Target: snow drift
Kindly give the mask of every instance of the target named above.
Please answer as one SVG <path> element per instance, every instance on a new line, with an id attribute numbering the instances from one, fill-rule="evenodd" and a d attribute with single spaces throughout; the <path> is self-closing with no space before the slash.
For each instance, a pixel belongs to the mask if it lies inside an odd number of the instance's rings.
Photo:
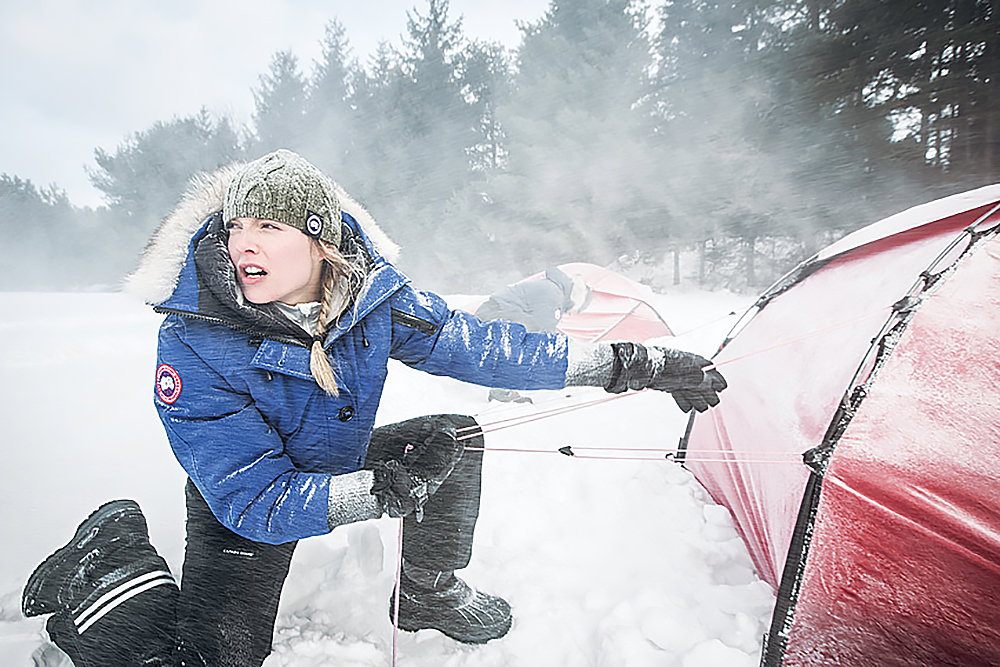
<path id="1" fill-rule="evenodd" d="M 553 450 L 548 454 L 489 452 L 484 463 L 483 501 L 468 580 L 511 601 L 516 619 L 509 636 L 481 647 L 462 646 L 433 631 L 399 634 L 398 667 L 580 666 L 639 667 L 753 667 L 774 601 L 770 587 L 758 578 L 727 510 L 714 504 L 689 472 L 667 461 L 571 459 L 555 452 L 559 446 L 675 447 L 687 421 L 669 396 L 651 392 L 486 435 L 488 447 Z M 0 530 L 6 540 L 0 554 L 0 666 L 69 667 L 67 658 L 47 640 L 43 618 L 22 618 L 19 594 L 31 570 L 52 550 L 63 543 L 93 508 L 114 497 L 135 498 L 147 515 L 152 542 L 179 574 L 184 550 L 184 473 L 171 454 L 151 400 L 159 315 L 123 294 L 0 293 L 0 304 L 7 316 L 0 324 L 0 403 L 4 425 L 4 484 L 0 486 Z M 299 544 L 282 597 L 269 667 L 386 667 L 392 663 L 393 628 L 387 613 L 398 560 L 398 521 L 387 518 L 345 527 Z M 488 402 L 486 389 L 415 371 L 393 362 L 379 416 L 380 423 L 443 411 L 478 414 L 485 423 L 608 395 L 598 388 L 532 393 L 535 405 Z M 745 306 L 751 299 L 726 293 L 690 291 L 657 296 L 657 305 L 683 332 Z M 669 341 L 709 356 L 731 325 L 732 319 Z"/>

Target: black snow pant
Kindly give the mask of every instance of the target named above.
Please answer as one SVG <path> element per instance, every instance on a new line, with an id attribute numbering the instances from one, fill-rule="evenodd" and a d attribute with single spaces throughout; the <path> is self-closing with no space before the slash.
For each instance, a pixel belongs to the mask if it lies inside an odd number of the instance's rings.
<path id="1" fill-rule="evenodd" d="M 52 641 L 71 657 L 75 667 L 258 667 L 270 653 L 278 602 L 297 542 L 273 545 L 247 540 L 222 525 L 214 516 L 190 479 L 186 484 L 187 538 L 180 590 L 173 586 L 160 586 L 144 591 L 119 604 L 81 635 L 67 613 L 55 613 L 46 625 Z M 414 565 L 433 570 L 458 570 L 469 564 L 480 499 L 482 451 L 467 451 L 449 476 L 425 506 L 422 522 L 406 516 L 403 526 L 403 557 Z M 378 461 L 400 459 L 407 444 L 402 423 L 374 429 L 366 461 L 366 468 Z M 459 429 L 477 427 L 474 418 L 457 415 L 444 416 Z M 464 441 L 467 447 L 482 447 L 482 435 Z"/>

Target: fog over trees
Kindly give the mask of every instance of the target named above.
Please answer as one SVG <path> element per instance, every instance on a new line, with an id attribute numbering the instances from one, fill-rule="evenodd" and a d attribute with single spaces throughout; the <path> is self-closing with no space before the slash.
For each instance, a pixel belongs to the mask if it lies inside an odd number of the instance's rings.
<path id="1" fill-rule="evenodd" d="M 292 51 L 276 52 L 254 91 L 255 112 L 246 127 L 204 108 L 194 116 L 160 121 L 109 149 L 96 146 L 92 182 L 104 195 L 106 206 L 77 209 L 57 187 L 42 188 L 15 175 L 0 174 L 0 226 L 13 270 L 3 272 L 0 289 L 113 289 L 132 268 L 154 227 L 173 208 L 191 175 L 286 146 L 301 153 L 342 184 L 404 249 L 399 265 L 422 286 L 440 291 L 485 291 L 562 261 L 585 261 L 630 271 L 662 288 L 675 283 L 758 291 L 826 243 L 854 229 L 916 204 L 990 183 L 1000 174 L 1000 28 L 993 0 L 676 0 L 554 0 L 538 22 L 524 24 L 518 49 L 468 39 L 445 0 L 430 0 L 410 11 L 405 41 L 357 57 L 335 16 L 326 24 L 321 61 L 304 65 Z"/>

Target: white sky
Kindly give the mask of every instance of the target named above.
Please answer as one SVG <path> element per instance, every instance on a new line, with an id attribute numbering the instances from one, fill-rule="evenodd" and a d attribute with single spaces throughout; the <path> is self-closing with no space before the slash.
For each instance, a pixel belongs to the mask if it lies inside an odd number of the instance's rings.
<path id="1" fill-rule="evenodd" d="M 290 50 L 298 57 L 300 68 L 307 75 L 320 55 L 325 25 L 336 17 L 345 28 L 355 57 L 366 63 L 382 40 L 400 47 L 408 9 L 427 15 L 427 0 L 78 0 L 0 0 L 0 172 L 30 180 L 39 187 L 54 184 L 66 191 L 74 205 L 101 205 L 101 194 L 90 186 L 84 166 L 97 168 L 92 155 L 97 146 L 111 152 L 134 132 L 145 130 L 156 121 L 192 115 L 204 105 L 214 115 L 229 115 L 239 124 L 248 122 L 253 109 L 253 93 L 276 51 Z M 521 38 L 514 21 L 535 22 L 547 10 L 549 0 L 450 0 L 449 19 L 463 18 L 463 30 L 470 39 L 498 40 L 513 48 Z"/>

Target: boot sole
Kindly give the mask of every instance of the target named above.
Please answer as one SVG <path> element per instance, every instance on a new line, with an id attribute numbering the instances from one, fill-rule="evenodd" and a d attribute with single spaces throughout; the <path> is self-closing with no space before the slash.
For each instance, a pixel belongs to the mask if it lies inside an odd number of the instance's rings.
<path id="1" fill-rule="evenodd" d="M 96 536 L 101 525 L 118 517 L 134 514 L 145 520 L 137 503 L 130 500 L 115 500 L 103 505 L 89 515 L 78 527 L 73 537 L 68 543 L 51 554 L 31 573 L 22 595 L 22 612 L 26 618 L 59 611 L 58 603 L 42 599 L 41 591 L 47 579 L 64 565 L 72 557 L 78 557 L 78 552 Z"/>
<path id="2" fill-rule="evenodd" d="M 398 628 L 408 632 L 415 632 L 425 629 L 430 629 L 438 631 L 454 640 L 464 644 L 477 645 L 484 644 L 491 640 L 501 638 L 507 634 L 512 625 L 512 618 L 508 617 L 505 622 L 488 628 L 484 627 L 480 633 L 468 634 L 454 633 L 430 623 L 424 624 L 407 622 L 400 618 Z"/>
<path id="3" fill-rule="evenodd" d="M 416 611 L 404 609 L 404 604 L 401 597 L 398 622 L 398 629 L 410 632 L 415 632 L 426 629 L 436 630 L 456 641 L 466 644 L 480 645 L 494 639 L 499 639 L 508 633 L 512 625 L 513 616 L 509 615 L 500 622 L 489 626 L 469 626 L 470 630 L 476 630 L 466 633 L 456 632 L 451 629 L 436 616 Z M 393 596 L 390 600 L 390 622 L 395 621 L 395 600 Z"/>

